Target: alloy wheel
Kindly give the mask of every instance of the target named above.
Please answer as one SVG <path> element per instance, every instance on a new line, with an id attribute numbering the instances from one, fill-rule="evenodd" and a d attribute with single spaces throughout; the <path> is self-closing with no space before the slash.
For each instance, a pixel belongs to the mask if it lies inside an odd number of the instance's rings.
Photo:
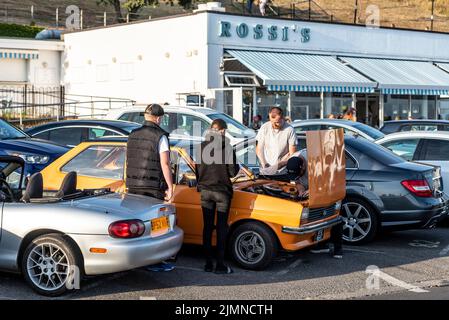
<path id="1" fill-rule="evenodd" d="M 265 254 L 265 242 L 261 236 L 257 233 L 252 231 L 247 231 L 241 233 L 237 238 L 235 242 L 235 252 L 238 258 L 243 261 L 250 264 L 255 264 L 262 260 Z"/>
<path id="2" fill-rule="evenodd" d="M 348 202 L 343 204 L 342 209 L 342 217 L 344 222 L 343 229 L 343 240 L 350 242 L 357 242 L 363 240 L 367 236 L 371 229 L 372 225 L 372 219 L 368 209 L 359 203 L 353 202 Z"/>

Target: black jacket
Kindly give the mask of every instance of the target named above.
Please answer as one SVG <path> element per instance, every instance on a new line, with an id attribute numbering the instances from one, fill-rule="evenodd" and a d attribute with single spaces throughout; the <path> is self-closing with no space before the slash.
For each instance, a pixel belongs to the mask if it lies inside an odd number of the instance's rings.
<path id="1" fill-rule="evenodd" d="M 197 187 L 199 191 L 204 190 L 218 191 L 225 192 L 231 196 L 233 193 L 233 188 L 230 179 L 238 174 L 240 168 L 237 162 L 235 153 L 232 146 L 230 144 L 229 139 L 219 134 L 212 131 L 209 131 L 206 135 L 205 141 L 201 143 L 200 148 L 197 149 L 196 165 Z"/>
<path id="2" fill-rule="evenodd" d="M 160 161 L 160 156 L 158 148 L 160 139 L 164 135 L 168 137 L 169 134 L 153 122 L 145 121 L 142 127 L 134 130 L 129 135 L 127 144 L 126 159 L 127 164 L 126 169 L 126 186 L 129 188 L 146 190 L 147 189 L 165 191 L 168 187 L 163 174 Z"/>

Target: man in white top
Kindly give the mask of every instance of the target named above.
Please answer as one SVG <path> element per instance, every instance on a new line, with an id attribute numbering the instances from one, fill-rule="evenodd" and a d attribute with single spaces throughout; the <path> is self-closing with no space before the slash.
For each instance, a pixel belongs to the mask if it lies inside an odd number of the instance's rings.
<path id="1" fill-rule="evenodd" d="M 268 175 L 280 175 L 286 173 L 286 160 L 296 152 L 296 146 L 297 142 L 294 128 L 285 121 L 282 109 L 278 107 L 272 107 L 269 111 L 269 121 L 262 125 L 259 130 L 256 139 L 257 141 L 256 152 L 261 168 L 261 174 Z"/>

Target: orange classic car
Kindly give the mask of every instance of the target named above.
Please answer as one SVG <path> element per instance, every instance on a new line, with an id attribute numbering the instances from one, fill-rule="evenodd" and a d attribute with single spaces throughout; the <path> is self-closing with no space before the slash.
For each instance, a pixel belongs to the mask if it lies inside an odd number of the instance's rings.
<path id="1" fill-rule="evenodd" d="M 295 184 L 284 182 L 257 178 L 249 169 L 242 165 L 240 174 L 234 180 L 234 195 L 231 205 L 229 220 L 230 229 L 228 247 L 237 263 L 246 269 L 262 269 L 267 267 L 280 250 L 295 251 L 329 239 L 331 227 L 340 222 L 339 212 L 342 200 L 345 196 L 345 164 L 343 130 L 327 130 L 307 132 L 308 167 L 309 177 L 309 198 L 305 200 L 297 200 Z M 42 171 L 45 190 L 58 190 L 67 172 L 77 171 L 77 189 L 109 188 L 118 192 L 125 192 L 124 175 L 126 147 L 126 138 L 109 138 L 81 143 L 48 166 Z M 200 195 L 196 188 L 194 159 L 189 155 L 194 154 L 195 145 L 187 140 L 171 147 L 171 158 L 175 183 L 174 196 L 172 201 L 175 205 L 178 219 L 177 223 L 185 232 L 184 242 L 191 244 L 202 244 L 202 234 L 203 226 Z"/>

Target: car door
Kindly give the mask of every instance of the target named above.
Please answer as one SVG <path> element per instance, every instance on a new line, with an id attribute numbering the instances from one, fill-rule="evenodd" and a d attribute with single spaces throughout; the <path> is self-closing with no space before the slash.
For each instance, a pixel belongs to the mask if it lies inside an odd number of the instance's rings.
<path id="1" fill-rule="evenodd" d="M 422 139 L 422 146 L 419 153 L 414 157 L 414 160 L 422 163 L 426 163 L 434 165 L 440 166 L 441 170 L 441 174 L 443 181 L 443 190 L 447 191 L 449 187 L 445 187 L 449 185 L 449 140 L 435 139 L 429 139 L 425 138 L 427 139 Z"/>
<path id="2" fill-rule="evenodd" d="M 196 185 L 196 179 L 195 174 L 191 167 L 186 160 L 176 149 L 171 152 L 171 160 L 175 165 L 175 180 L 174 178 L 175 185 L 173 199 L 176 209 L 178 225 L 184 232 L 184 241 L 187 243 L 202 244 L 202 234 L 203 224 L 200 194 L 197 190 Z"/>

